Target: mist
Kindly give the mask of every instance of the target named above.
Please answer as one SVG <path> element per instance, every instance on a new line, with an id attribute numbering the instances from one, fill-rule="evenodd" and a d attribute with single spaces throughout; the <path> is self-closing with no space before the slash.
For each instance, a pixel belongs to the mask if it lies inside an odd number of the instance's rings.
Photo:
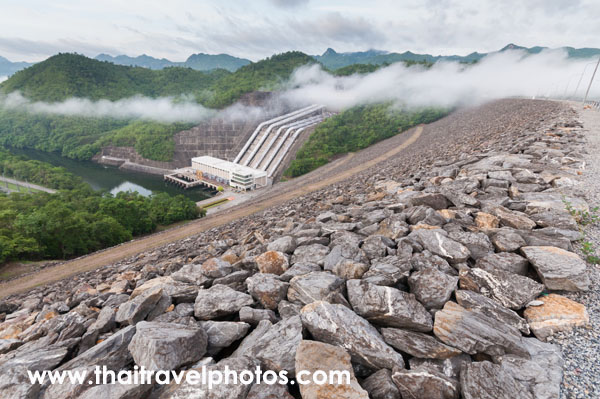
<path id="1" fill-rule="evenodd" d="M 0 76 L 0 83 L 8 79 L 8 76 Z"/>
<path id="2" fill-rule="evenodd" d="M 291 78 L 284 96 L 288 100 L 301 103 L 321 103 L 334 110 L 342 110 L 355 105 L 388 101 L 407 107 L 430 106 L 442 106 L 446 107 L 472 105 L 499 98 L 510 97 L 521 97 L 534 98 L 545 97 L 560 98 L 573 96 L 580 78 L 585 68 L 585 73 L 575 96 L 582 97 L 591 77 L 596 59 L 573 60 L 567 58 L 567 53 L 563 51 L 546 51 L 533 56 L 521 51 L 507 51 L 487 56 L 476 64 L 468 65 L 452 62 L 438 62 L 429 69 L 418 65 L 407 67 L 402 63 L 396 63 L 367 75 L 354 75 L 346 77 L 335 77 L 326 72 L 318 65 L 298 69 Z M 596 83 L 589 97 L 600 97 L 600 83 Z"/>
<path id="3" fill-rule="evenodd" d="M 116 101 L 103 100 L 95 101 L 78 98 L 71 98 L 64 101 L 51 103 L 36 101 L 30 101 L 18 92 L 13 92 L 0 98 L 0 107 L 12 110 L 59 115 L 90 117 L 108 117 L 120 119 L 140 119 L 166 123 L 181 122 L 197 123 L 215 117 L 233 120 L 242 120 L 250 117 L 255 118 L 260 117 L 262 110 L 257 107 L 250 107 L 237 104 L 220 111 L 209 109 L 188 98 L 152 98 L 137 96 Z"/>
<path id="4" fill-rule="evenodd" d="M 468 65 L 455 62 L 439 62 L 428 68 L 418 65 L 408 67 L 401 63 L 396 63 L 369 74 L 340 77 L 333 76 L 318 65 L 306 66 L 297 69 L 274 100 L 264 105 L 264 109 L 244 105 L 237 103 L 223 110 L 213 110 L 200 105 L 190 97 L 166 98 L 152 98 L 137 96 L 116 101 L 73 98 L 53 103 L 30 101 L 16 91 L 0 98 L 0 107 L 36 113 L 92 117 L 109 117 L 123 119 L 141 119 L 167 123 L 178 122 L 198 123 L 213 118 L 240 120 L 263 118 L 281 111 L 278 107 L 287 104 L 287 109 L 315 103 L 326 105 L 331 110 L 340 111 L 356 105 L 390 101 L 401 107 L 439 106 L 448 107 L 474 105 L 497 98 L 512 97 L 541 98 L 548 97 L 554 98 L 583 97 L 597 60 L 583 59 L 568 59 L 567 53 L 561 50 L 552 50 L 533 55 L 516 50 L 489 55 L 476 64 Z M 600 98 L 600 83 L 596 83 L 590 93 L 590 98 Z"/>

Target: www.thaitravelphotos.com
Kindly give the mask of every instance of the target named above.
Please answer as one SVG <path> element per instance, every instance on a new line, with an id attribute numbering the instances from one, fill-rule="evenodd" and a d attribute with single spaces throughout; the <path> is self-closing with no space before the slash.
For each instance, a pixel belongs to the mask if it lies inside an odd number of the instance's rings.
<path id="1" fill-rule="evenodd" d="M 203 366 L 199 369 L 194 369 L 178 371 L 172 370 L 148 370 L 143 367 L 134 366 L 133 370 L 121 370 L 116 372 L 104 366 L 96 366 L 91 376 L 88 370 L 38 371 L 27 371 L 30 383 L 34 384 L 39 383 L 84 385 L 121 384 L 154 384 L 167 385 L 173 382 L 177 384 L 186 383 L 192 385 L 207 385 L 209 389 L 222 384 L 242 384 L 246 385 L 261 384 L 272 385 L 279 384 L 283 385 L 296 384 L 305 385 L 309 384 L 322 385 L 351 385 L 351 373 L 346 370 L 310 371 L 304 370 L 296 372 L 294 379 L 290 378 L 287 371 L 276 372 L 271 370 L 263 371 L 259 366 L 255 369 L 242 371 L 232 370 L 226 365 L 223 370 L 211 370 Z"/>

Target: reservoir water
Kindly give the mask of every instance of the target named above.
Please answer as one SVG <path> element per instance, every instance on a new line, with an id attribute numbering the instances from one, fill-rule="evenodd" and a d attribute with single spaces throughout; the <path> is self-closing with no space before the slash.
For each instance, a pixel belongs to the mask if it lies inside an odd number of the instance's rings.
<path id="1" fill-rule="evenodd" d="M 161 176 L 122 170 L 115 167 L 102 165 L 89 161 L 79 161 L 63 157 L 58 154 L 29 149 L 24 149 L 8 148 L 12 153 L 25 156 L 29 159 L 33 159 L 49 163 L 53 165 L 63 167 L 75 175 L 79 176 L 96 190 L 107 190 L 114 194 L 123 191 L 136 191 L 145 196 L 149 195 L 156 192 L 165 192 L 171 195 L 182 194 L 195 201 L 199 201 L 211 197 L 213 193 L 205 189 L 197 188 L 186 190 L 180 189 L 174 186 L 166 184 Z"/>

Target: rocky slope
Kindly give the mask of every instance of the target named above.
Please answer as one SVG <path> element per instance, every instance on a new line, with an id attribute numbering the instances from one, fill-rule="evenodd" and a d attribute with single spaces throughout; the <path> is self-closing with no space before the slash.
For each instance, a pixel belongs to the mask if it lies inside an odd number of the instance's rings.
<path id="1" fill-rule="evenodd" d="M 545 341 L 555 333 L 588 324 L 586 308 L 560 294 L 591 289 L 586 263 L 573 252 L 573 243 L 580 238 L 577 223 L 565 209 L 565 201 L 584 210 L 588 205 L 571 190 L 584 166 L 580 149 L 585 140 L 571 109 L 554 102 L 505 100 L 455 114 L 428 127 L 422 138 L 398 157 L 346 181 L 293 200 L 285 204 L 134 258 L 0 301 L 0 398 L 64 398 L 93 397 L 126 398 L 414 398 L 559 398 L 563 360 L 559 347 Z M 110 385 L 30 385 L 25 370 L 90 370 L 99 365 L 115 371 L 144 367 L 151 370 L 196 368 L 250 370 L 259 365 L 276 372 L 320 369 L 353 370 L 352 383 L 344 386 L 220 386 L 209 391 L 206 386 L 183 383 L 164 386 L 148 384 Z"/>

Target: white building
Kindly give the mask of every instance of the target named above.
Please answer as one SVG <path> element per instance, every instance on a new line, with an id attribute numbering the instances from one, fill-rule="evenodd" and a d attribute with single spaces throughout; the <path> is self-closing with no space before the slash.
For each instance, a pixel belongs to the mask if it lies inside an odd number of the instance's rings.
<path id="1" fill-rule="evenodd" d="M 192 168 L 202 173 L 203 176 L 209 179 L 214 180 L 238 189 L 245 190 L 250 190 L 267 186 L 267 172 L 244 166 L 232 162 L 209 156 L 192 157 Z"/>

